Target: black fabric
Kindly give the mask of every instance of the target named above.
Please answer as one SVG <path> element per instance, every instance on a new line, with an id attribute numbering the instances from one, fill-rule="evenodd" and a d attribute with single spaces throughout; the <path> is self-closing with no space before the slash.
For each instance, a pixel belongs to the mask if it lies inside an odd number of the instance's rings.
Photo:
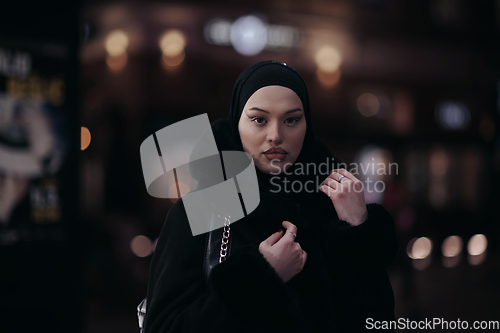
<path id="1" fill-rule="evenodd" d="M 392 216 L 380 204 L 367 204 L 368 219 L 357 227 L 339 219 L 330 198 L 322 192 L 316 191 L 317 185 L 328 176 L 317 167 L 315 172 L 305 174 L 298 172 L 300 163 L 296 162 L 289 170 L 292 174 L 268 175 L 256 168 L 260 195 L 260 206 L 244 218 L 231 224 L 232 249 L 230 258 L 213 268 L 207 282 L 203 269 L 206 234 L 192 236 L 182 198 L 168 212 L 151 262 L 145 332 L 364 332 L 367 318 L 375 320 L 394 320 L 394 295 L 385 269 L 395 258 L 398 246 Z M 257 64 L 246 70 L 235 85 L 229 119 L 220 119 L 212 123 L 212 129 L 219 150 L 242 150 L 240 139 L 231 134 L 237 122 L 233 118 L 242 103 L 261 84 L 276 84 L 278 78 L 296 86 L 302 80 L 294 70 L 277 62 Z M 285 284 L 257 248 L 260 243 L 281 228 L 284 220 L 294 223 L 298 228 L 296 240 L 308 254 L 304 269 Z M 328 171 L 338 166 L 339 162 L 320 141 L 316 140 L 308 122 L 309 135 L 297 162 L 315 164 L 326 163 Z M 276 191 L 276 187 L 295 182 L 304 184 L 308 181 L 312 192 Z M 304 108 L 310 113 L 307 92 L 297 88 L 296 92 L 303 101 Z M 272 72 L 272 80 L 261 80 L 269 73 L 259 73 L 264 70 Z M 254 84 L 247 83 L 257 74 Z M 235 107 L 235 97 L 241 95 L 237 101 L 239 107 Z"/>

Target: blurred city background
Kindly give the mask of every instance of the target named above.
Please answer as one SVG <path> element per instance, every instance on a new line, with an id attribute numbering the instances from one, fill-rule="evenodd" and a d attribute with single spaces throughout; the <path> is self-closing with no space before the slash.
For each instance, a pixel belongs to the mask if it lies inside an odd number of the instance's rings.
<path id="1" fill-rule="evenodd" d="M 388 270 L 396 297 L 396 318 L 462 320 L 500 320 L 500 219 L 497 211 L 500 164 L 500 137 L 498 133 L 500 109 L 500 1 L 430 0 L 423 1 L 363 0 L 171 1 L 86 1 L 71 4 L 23 2 L 1 10 L 10 18 L 0 24 L 0 187 L 1 319 L 17 331 L 84 332 L 138 332 L 136 307 L 146 295 L 149 264 L 165 217 L 174 200 L 152 198 L 146 191 L 138 147 L 157 129 L 205 112 L 211 121 L 227 116 L 233 84 L 243 68 L 262 60 L 278 60 L 295 68 L 305 79 L 309 92 L 315 133 L 343 163 L 381 163 L 387 167 L 387 174 L 368 173 L 359 177 L 379 182 L 384 191 L 365 193 L 366 201 L 382 203 L 393 215 L 400 245 L 399 255 Z"/>

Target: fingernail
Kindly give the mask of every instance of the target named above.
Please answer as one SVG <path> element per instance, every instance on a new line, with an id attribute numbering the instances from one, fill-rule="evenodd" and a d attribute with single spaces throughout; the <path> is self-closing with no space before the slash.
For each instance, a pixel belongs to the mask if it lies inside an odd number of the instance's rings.
<path id="1" fill-rule="evenodd" d="M 277 232 L 277 233 L 281 233 L 282 231 L 280 228 Z"/>

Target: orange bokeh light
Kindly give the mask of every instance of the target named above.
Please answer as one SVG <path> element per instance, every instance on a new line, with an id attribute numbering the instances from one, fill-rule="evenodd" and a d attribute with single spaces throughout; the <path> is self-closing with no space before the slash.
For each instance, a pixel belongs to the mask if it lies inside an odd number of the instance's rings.
<path id="1" fill-rule="evenodd" d="M 89 129 L 86 127 L 81 127 L 81 149 L 82 151 L 86 149 L 90 145 L 91 139 L 91 135 Z"/>

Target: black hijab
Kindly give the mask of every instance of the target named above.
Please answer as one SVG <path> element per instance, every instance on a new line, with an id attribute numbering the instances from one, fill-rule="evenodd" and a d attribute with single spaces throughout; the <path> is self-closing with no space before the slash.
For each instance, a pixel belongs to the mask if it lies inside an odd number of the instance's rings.
<path id="1" fill-rule="evenodd" d="M 307 127 L 306 133 L 302 150 L 297 160 L 299 162 L 311 159 L 315 140 L 313 132 L 308 94 L 305 82 L 295 69 L 283 63 L 272 60 L 270 61 L 263 61 L 250 66 L 243 71 L 238 78 L 234 86 L 232 96 L 229 115 L 230 133 L 239 150 L 243 150 L 238 128 L 238 124 L 245 104 L 252 94 L 259 89 L 266 86 L 275 85 L 283 86 L 292 90 L 297 94 L 301 101 L 304 109 L 304 116 L 306 121 Z"/>

